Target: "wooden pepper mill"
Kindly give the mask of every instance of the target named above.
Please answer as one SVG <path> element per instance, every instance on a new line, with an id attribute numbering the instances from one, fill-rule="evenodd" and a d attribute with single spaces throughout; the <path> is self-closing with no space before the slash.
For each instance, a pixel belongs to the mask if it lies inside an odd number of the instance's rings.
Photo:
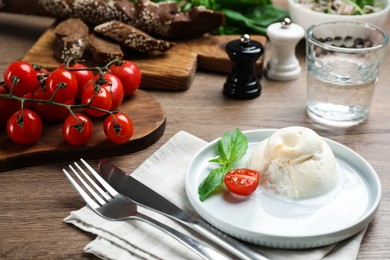
<path id="1" fill-rule="evenodd" d="M 261 43 L 251 40 L 251 37 L 247 34 L 243 34 L 240 39 L 231 41 L 226 45 L 225 49 L 232 63 L 232 71 L 228 76 L 223 89 L 224 95 L 236 99 L 251 99 L 260 96 L 261 92 L 261 85 L 255 71 L 255 63 L 264 52 L 264 48 Z"/>

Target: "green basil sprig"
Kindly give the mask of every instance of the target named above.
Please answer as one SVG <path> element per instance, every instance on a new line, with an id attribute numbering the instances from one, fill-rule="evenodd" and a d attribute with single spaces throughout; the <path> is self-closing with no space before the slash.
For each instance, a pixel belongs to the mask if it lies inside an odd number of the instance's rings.
<path id="1" fill-rule="evenodd" d="M 201 183 L 198 188 L 199 199 L 203 201 L 211 195 L 223 182 L 224 177 L 227 172 L 233 169 L 232 164 L 237 161 L 243 158 L 247 150 L 248 146 L 248 141 L 245 135 L 238 128 L 230 132 L 224 133 L 221 138 L 217 143 L 217 147 L 219 155 L 218 157 L 209 161 L 219 164 L 219 168 L 212 170 L 209 174 Z"/>

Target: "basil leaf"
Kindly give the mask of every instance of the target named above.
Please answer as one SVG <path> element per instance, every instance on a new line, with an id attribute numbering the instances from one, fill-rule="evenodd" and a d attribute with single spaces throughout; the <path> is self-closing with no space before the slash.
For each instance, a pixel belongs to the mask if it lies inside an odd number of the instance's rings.
<path id="1" fill-rule="evenodd" d="M 219 141 L 218 144 L 218 153 L 219 151 L 221 157 L 225 159 L 226 159 L 227 163 L 230 164 L 236 161 L 241 159 L 245 154 L 248 147 L 248 142 L 246 136 L 240 131 L 241 130 L 237 128 L 231 132 L 225 133 L 223 135 Z"/>
<path id="2" fill-rule="evenodd" d="M 226 159 L 226 158 L 219 157 L 214 159 L 209 160 L 209 162 L 212 162 L 217 163 L 222 166 L 224 165 L 228 165 L 229 164 L 227 160 Z"/>
<path id="3" fill-rule="evenodd" d="M 202 202 L 214 192 L 223 182 L 224 177 L 226 173 L 232 169 L 230 166 L 222 166 L 222 167 L 215 169 L 212 171 L 210 173 L 202 182 L 198 188 L 198 191 L 199 197 Z"/>

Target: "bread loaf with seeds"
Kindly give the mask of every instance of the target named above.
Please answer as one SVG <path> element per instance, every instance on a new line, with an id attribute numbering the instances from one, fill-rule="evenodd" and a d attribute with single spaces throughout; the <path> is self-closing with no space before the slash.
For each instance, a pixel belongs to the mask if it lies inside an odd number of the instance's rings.
<path id="1" fill-rule="evenodd" d="M 154 38 L 130 25 L 119 21 L 112 21 L 96 26 L 94 29 L 95 32 L 103 35 L 119 43 L 124 47 L 143 53 L 160 52 L 165 52 L 172 48 L 175 44 L 171 42 Z"/>
<path id="2" fill-rule="evenodd" d="M 112 20 L 118 20 L 123 21 L 128 23 L 131 18 L 132 20 L 131 13 L 123 11 L 130 8 L 134 5 L 127 0 L 39 0 L 39 5 L 50 14 L 50 15 L 60 19 L 66 19 L 70 17 L 74 17 L 82 19 L 85 23 L 89 24 L 94 25 L 106 22 Z"/>
<path id="3" fill-rule="evenodd" d="M 0 0 L 0 11 L 51 16 L 63 20 L 70 17 L 79 18 L 89 25 L 96 25 L 114 20 L 120 21 L 129 24 L 146 33 L 156 38 L 177 39 L 185 39 L 198 37 L 206 33 L 216 30 L 219 26 L 223 24 L 223 14 L 200 7 L 195 7 L 186 12 L 181 12 L 176 3 L 172 2 L 168 2 L 154 3 L 148 0 L 137 0 L 134 4 L 128 0 Z"/>

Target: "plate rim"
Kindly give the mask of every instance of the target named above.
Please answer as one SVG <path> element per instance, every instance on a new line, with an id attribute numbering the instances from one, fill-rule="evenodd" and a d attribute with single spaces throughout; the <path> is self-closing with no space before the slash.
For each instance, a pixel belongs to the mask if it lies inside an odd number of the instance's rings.
<path id="1" fill-rule="evenodd" d="M 369 162 L 356 152 L 344 145 L 328 138 L 321 136 L 330 146 L 334 154 L 340 159 L 347 162 L 351 166 L 350 161 L 344 157 L 355 157 L 359 159 L 358 164 L 362 164 L 370 170 L 367 172 L 357 171 L 361 176 L 365 178 L 365 184 L 369 181 L 374 184 L 374 188 L 369 190 L 373 195 L 373 199 L 366 210 L 359 219 L 340 229 L 313 235 L 285 235 L 281 236 L 272 234 L 246 231 L 249 237 L 242 236 L 234 232 L 226 230 L 222 230 L 219 226 L 227 223 L 223 220 L 220 224 L 210 221 L 209 213 L 199 212 L 200 203 L 198 197 L 192 196 L 191 179 L 191 167 L 200 155 L 217 144 L 221 137 L 213 140 L 198 151 L 192 158 L 186 170 L 185 183 L 185 187 L 186 193 L 191 205 L 194 209 L 196 213 L 200 215 L 204 220 L 220 230 L 228 234 L 237 238 L 254 244 L 272 247 L 289 249 L 304 248 L 309 248 L 327 245 L 343 240 L 355 234 L 364 229 L 367 224 L 372 221 L 380 205 L 382 190 L 381 183 L 378 175 Z M 259 140 L 259 142 L 267 138 L 278 129 L 274 128 L 265 128 L 263 129 L 255 129 L 242 131 L 245 136 L 261 133 L 261 134 L 269 136 Z M 359 169 L 361 168 L 356 166 L 356 162 L 351 165 Z M 340 154 L 340 150 L 345 150 L 344 154 Z M 258 236 L 259 238 L 253 240 L 253 236 Z M 312 241 L 315 237 L 317 241 Z"/>

